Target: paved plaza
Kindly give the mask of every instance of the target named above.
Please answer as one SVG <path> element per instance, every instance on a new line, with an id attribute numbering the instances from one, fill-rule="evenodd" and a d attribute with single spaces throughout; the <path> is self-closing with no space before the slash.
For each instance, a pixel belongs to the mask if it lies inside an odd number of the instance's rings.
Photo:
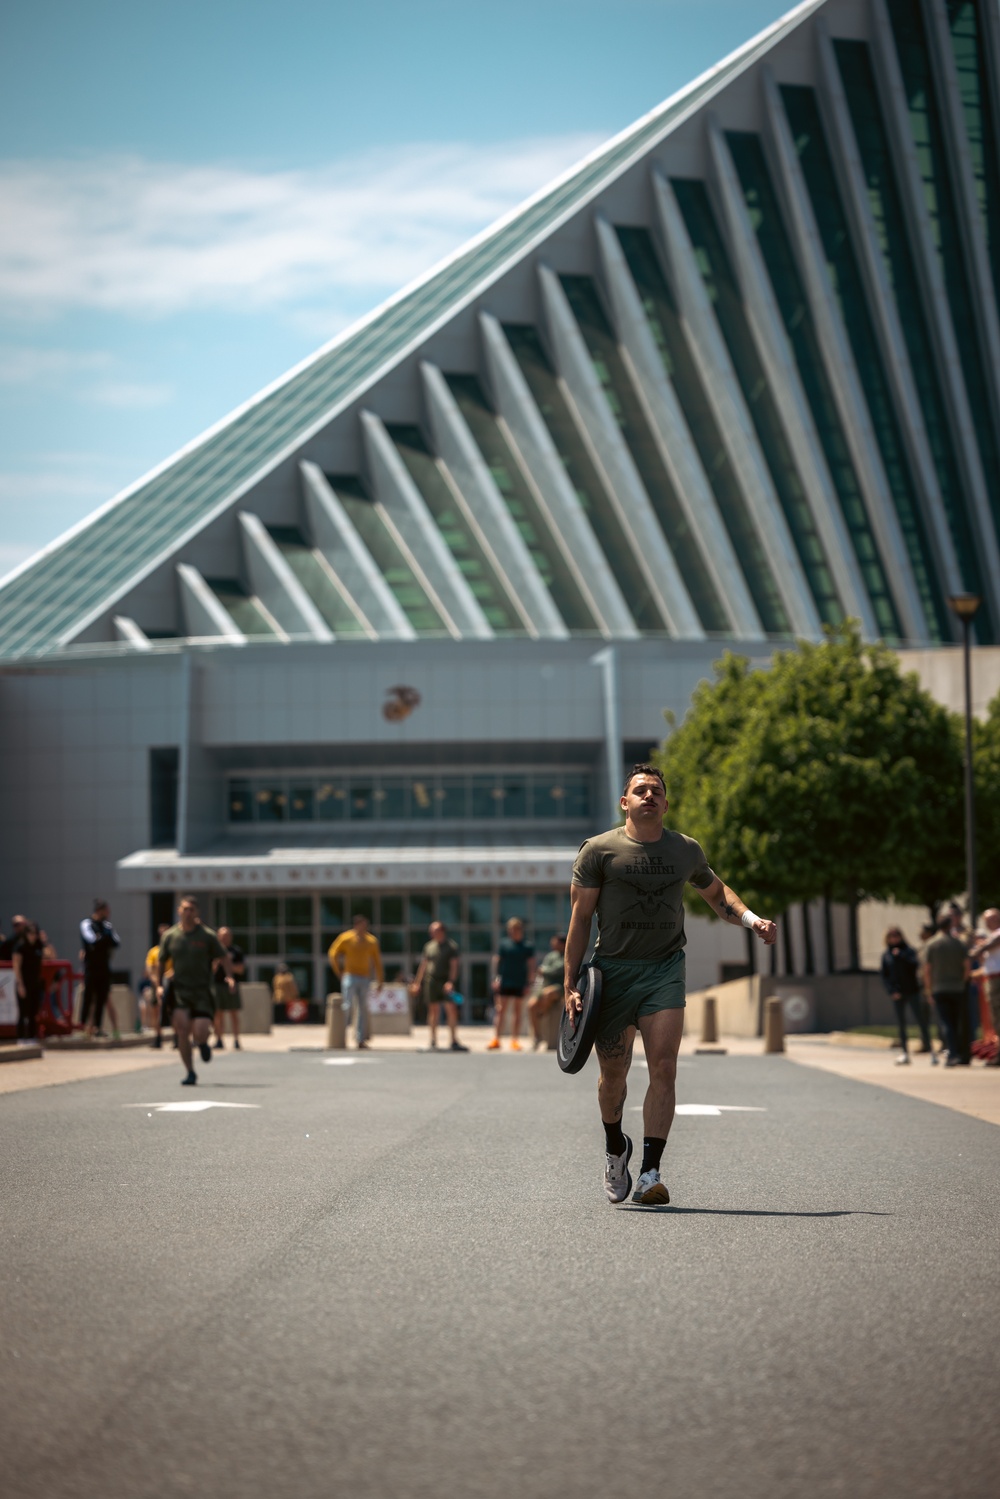
<path id="1" fill-rule="evenodd" d="M 996 1126 L 969 1114 L 788 1057 L 683 1055 L 666 1175 L 675 1202 L 669 1209 L 611 1209 L 603 1199 L 593 1063 L 578 1079 L 561 1076 L 551 1055 L 433 1055 L 387 1049 L 367 1054 L 278 1050 L 274 1036 L 202 1068 L 198 1090 L 181 1090 L 175 1056 L 144 1054 L 143 1065 L 58 1086 L 24 1088 L 0 1098 L 6 1262 L 2 1359 L 4 1491 L 12 1499 L 163 1499 L 200 1494 L 236 1499 L 264 1496 L 596 1495 L 785 1496 L 986 1496 L 996 1492 L 997 1243 Z M 641 1137 L 642 1065 L 635 1068 L 624 1127 Z M 0 1070 L 24 1075 L 70 1059 L 50 1057 Z"/>

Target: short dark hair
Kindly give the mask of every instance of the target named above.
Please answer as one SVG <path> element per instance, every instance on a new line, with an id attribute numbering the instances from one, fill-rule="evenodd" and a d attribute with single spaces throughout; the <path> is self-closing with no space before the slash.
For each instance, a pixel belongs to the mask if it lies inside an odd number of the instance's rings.
<path id="1" fill-rule="evenodd" d="M 92 905 L 92 911 L 96 912 L 100 908 L 108 906 L 108 900 L 101 898 L 94 898 Z"/>
<path id="2" fill-rule="evenodd" d="M 623 787 L 622 796 L 627 795 L 632 781 L 637 775 L 652 775 L 660 780 L 666 796 L 666 786 L 664 777 L 661 771 L 653 765 L 642 763 L 635 763 L 627 774 Z"/>
<path id="3" fill-rule="evenodd" d="M 937 923 L 937 931 L 947 934 L 951 934 L 952 922 L 951 917 L 946 916 L 939 919 Z"/>
<path id="4" fill-rule="evenodd" d="M 182 894 L 178 902 L 178 908 L 182 905 L 188 905 L 192 906 L 196 909 L 200 909 L 199 900 L 195 895 L 189 894 Z"/>

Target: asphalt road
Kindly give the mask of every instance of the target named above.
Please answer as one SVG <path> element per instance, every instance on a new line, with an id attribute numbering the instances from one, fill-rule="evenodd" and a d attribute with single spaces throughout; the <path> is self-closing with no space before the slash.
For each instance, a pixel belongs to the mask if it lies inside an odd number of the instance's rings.
<path id="1" fill-rule="evenodd" d="M 612 1209 L 603 1200 L 594 1068 L 564 1079 L 551 1056 L 384 1055 L 337 1066 L 312 1053 L 217 1058 L 191 1098 L 172 1071 L 129 1075 L 0 1097 L 3 1335 L 0 1350 L 0 1487 L 7 1499 L 310 1499 L 314 1496 L 682 1496 L 687 1499 L 853 1496 L 993 1496 L 999 1491 L 1000 1237 L 996 1127 L 778 1058 L 700 1058 L 682 1062 L 679 1095 L 684 1104 L 730 1108 L 678 1117 L 666 1159 L 671 1209 Z M 636 1068 L 625 1124 L 640 1139 L 644 1073 Z M 175 1112 L 135 1106 L 166 1102 L 254 1105 Z"/>

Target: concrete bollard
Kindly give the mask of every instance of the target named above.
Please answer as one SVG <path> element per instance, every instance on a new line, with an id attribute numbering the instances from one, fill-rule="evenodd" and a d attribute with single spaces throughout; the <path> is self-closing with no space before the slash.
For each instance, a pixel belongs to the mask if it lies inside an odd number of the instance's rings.
<path id="1" fill-rule="evenodd" d="M 702 1033 L 701 1040 L 703 1044 L 714 1044 L 718 1042 L 717 1003 L 716 996 L 706 996 L 703 1002 L 702 1027 Z"/>
<path id="2" fill-rule="evenodd" d="M 333 1050 L 339 1050 L 346 1049 L 346 1017 L 342 1007 L 341 994 L 328 994 L 326 1004 L 326 1023 L 327 1027 L 326 1042 L 326 1049 Z"/>
<path id="3" fill-rule="evenodd" d="M 784 1044 L 784 1028 L 783 1005 L 782 1000 L 778 997 L 771 997 L 766 1000 L 764 1024 L 764 1053 L 783 1053 L 785 1049 Z"/>

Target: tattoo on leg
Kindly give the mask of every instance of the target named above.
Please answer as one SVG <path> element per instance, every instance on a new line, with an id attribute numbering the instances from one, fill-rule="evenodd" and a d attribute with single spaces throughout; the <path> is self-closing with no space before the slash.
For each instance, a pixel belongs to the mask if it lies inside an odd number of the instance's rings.
<path id="1" fill-rule="evenodd" d="M 600 1039 L 595 1044 L 595 1048 L 599 1057 L 608 1060 L 631 1059 L 632 1042 L 628 1040 L 624 1031 L 614 1036 Z"/>

